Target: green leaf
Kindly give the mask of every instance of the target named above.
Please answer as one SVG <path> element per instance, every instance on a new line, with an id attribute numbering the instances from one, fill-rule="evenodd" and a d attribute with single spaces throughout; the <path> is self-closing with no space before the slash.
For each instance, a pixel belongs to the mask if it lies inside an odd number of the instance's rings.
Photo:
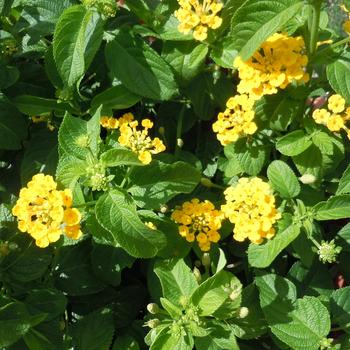
<path id="1" fill-rule="evenodd" d="M 300 192 L 300 186 L 297 178 L 291 168 L 284 162 L 279 160 L 274 160 L 269 166 L 267 170 L 267 175 L 270 182 L 274 190 L 276 190 L 282 198 L 290 199 L 296 197 Z"/>
<path id="2" fill-rule="evenodd" d="M 95 311 L 85 316 L 73 325 L 72 329 L 74 348 L 78 350 L 94 350 L 109 349 L 111 345 L 114 333 L 114 327 L 113 316 L 112 312 L 108 309 L 103 309 L 101 310 Z"/>
<path id="3" fill-rule="evenodd" d="M 72 112 L 73 110 L 68 103 L 64 103 L 57 101 L 59 100 L 45 98 L 36 96 L 26 95 L 21 95 L 14 98 L 13 101 L 14 104 L 21 112 L 30 116 L 37 116 L 43 114 L 48 114 L 54 111 L 67 112 Z"/>
<path id="4" fill-rule="evenodd" d="M 338 195 L 350 193 L 350 166 L 348 166 L 340 179 L 338 187 L 336 194 Z"/>
<path id="5" fill-rule="evenodd" d="M 345 54 L 333 63 L 327 65 L 327 77 L 330 84 L 334 91 L 341 95 L 349 104 L 350 102 L 350 83 L 347 77 L 350 73 L 350 65 L 349 60 L 350 54 Z"/>
<path id="6" fill-rule="evenodd" d="M 169 66 L 156 52 L 142 40 L 131 36 L 130 34 L 121 32 L 117 34 L 113 41 L 109 42 L 106 47 L 106 56 L 107 64 L 113 76 L 122 82 L 125 87 L 132 92 L 138 95 L 156 100 L 168 100 L 177 93 L 177 88 L 173 74 Z"/>
<path id="7" fill-rule="evenodd" d="M 159 231 L 148 228 L 140 219 L 137 214 L 135 202 L 127 193 L 121 190 L 114 189 L 99 198 L 95 209 L 97 219 L 103 228 L 112 233 L 119 244 L 123 248 L 132 256 L 146 258 L 154 257 L 160 249 L 164 248 L 165 242 L 165 236 Z"/>
<path id="8" fill-rule="evenodd" d="M 131 267 L 135 259 L 131 257 L 121 248 L 104 245 L 96 244 L 93 248 L 91 255 L 91 262 L 93 270 L 96 276 L 104 282 L 113 286 L 118 286 L 121 282 L 121 276 L 122 270 L 126 267 L 132 268 Z"/>
<path id="9" fill-rule="evenodd" d="M 198 184 L 200 180 L 200 174 L 197 169 L 184 162 L 176 162 L 172 164 L 168 164 L 155 161 L 147 167 L 140 167 L 133 169 L 129 177 L 132 184 L 128 191 L 140 207 L 146 207 L 150 209 L 158 209 L 161 205 L 166 203 L 177 194 L 182 193 L 190 193 Z"/>
<path id="10" fill-rule="evenodd" d="M 11 86 L 16 83 L 16 82 L 19 78 L 20 74 L 19 70 L 16 67 L 12 66 L 8 66 L 4 64 L 0 63 L 0 89 L 2 90 L 7 88 Z"/>
<path id="11" fill-rule="evenodd" d="M 17 341 L 29 331 L 32 326 L 34 326 L 44 320 L 47 314 L 40 314 L 35 316 L 31 316 L 26 308 L 24 304 L 17 302 L 12 302 L 6 305 L 5 305 L 0 308 L 0 348 L 6 348 Z"/>
<path id="12" fill-rule="evenodd" d="M 63 293 L 57 290 L 53 289 L 36 289 L 31 291 L 25 300 L 25 302 L 31 310 L 35 310 L 35 313 L 42 312 L 47 314 L 45 321 L 49 321 L 54 319 L 59 316 L 63 316 L 67 304 L 67 300 Z"/>
<path id="13" fill-rule="evenodd" d="M 46 129 L 41 129 L 37 131 L 32 130 L 30 141 L 26 148 L 21 165 L 21 182 L 23 186 L 37 173 L 42 172 L 46 174 L 54 175 L 56 170 L 58 158 L 57 143 L 57 132 L 52 132 Z"/>
<path id="14" fill-rule="evenodd" d="M 114 343 L 112 350 L 140 350 L 140 348 L 136 340 L 130 336 L 128 335 L 119 335 L 119 333 L 116 340 Z"/>
<path id="15" fill-rule="evenodd" d="M 330 198 L 326 201 L 319 203 L 313 207 L 314 215 L 315 219 L 320 221 L 327 220 L 334 220 L 346 218 L 350 218 L 350 195 L 340 195 L 334 196 Z"/>
<path id="16" fill-rule="evenodd" d="M 307 136 L 303 130 L 296 130 L 278 139 L 276 146 L 277 150 L 284 155 L 291 156 L 295 156 L 300 154 L 310 147 L 312 144 L 309 134 Z"/>
<path id="17" fill-rule="evenodd" d="M 253 54 L 266 39 L 278 31 L 291 19 L 300 11 L 303 6 L 303 2 L 294 0 L 281 0 L 277 1 L 273 0 L 258 1 L 254 0 L 248 0 L 239 8 L 232 19 L 231 26 L 231 31 L 230 35 L 235 42 L 236 48 L 240 50 L 239 55 L 244 60 L 249 59 Z"/>
<path id="18" fill-rule="evenodd" d="M 70 188 L 73 192 L 79 191 L 78 187 L 78 182 L 79 178 L 85 175 L 87 171 L 88 164 L 87 162 L 68 155 L 63 155 L 60 159 L 57 167 L 56 176 L 57 181 L 62 184 L 66 188 Z"/>
<path id="19" fill-rule="evenodd" d="M 234 60 L 236 57 L 238 53 L 237 48 L 236 50 L 235 45 L 229 37 L 224 37 L 221 41 L 217 40 L 210 53 L 210 57 L 213 59 L 216 64 L 224 68 L 232 69 Z M 227 6 L 225 5 L 224 9 Z"/>
<path id="20" fill-rule="evenodd" d="M 122 85 L 118 85 L 107 89 L 102 92 L 94 97 L 91 103 L 91 108 L 92 112 L 102 105 L 103 106 L 102 111 L 106 111 L 106 113 L 110 112 L 110 114 L 112 110 L 120 110 L 129 108 L 133 106 L 140 101 L 141 97 L 133 93 L 127 89 Z"/>
<path id="21" fill-rule="evenodd" d="M 83 296 L 99 292 L 105 288 L 105 284 L 98 280 L 94 274 L 93 271 L 90 260 L 91 247 L 89 240 L 84 240 L 75 245 L 61 247 L 56 258 L 56 264 L 53 269 L 55 285 L 58 289 L 71 296 Z"/>
<path id="22" fill-rule="evenodd" d="M 247 143 L 247 139 L 241 139 L 236 142 L 225 147 L 225 154 L 230 161 L 230 158 L 236 158 L 238 161 L 243 171 L 249 175 L 254 176 L 258 175 L 263 167 L 268 157 L 270 150 L 269 146 L 263 144 L 257 141 L 254 143 Z"/>
<path id="23" fill-rule="evenodd" d="M 167 311 L 171 318 L 176 319 L 181 317 L 182 315 L 182 309 L 178 307 L 165 298 L 160 298 L 160 301 L 163 308 Z"/>
<path id="24" fill-rule="evenodd" d="M 236 341 L 235 335 L 232 330 L 224 328 L 225 327 L 215 326 L 208 336 L 195 338 L 195 345 L 197 350 L 238 350 L 240 349 Z"/>
<path id="25" fill-rule="evenodd" d="M 155 266 L 154 270 L 160 281 L 162 288 L 163 296 L 177 306 L 181 306 L 180 301 L 181 297 L 186 297 L 189 299 L 192 294 L 198 286 L 198 284 L 192 272 L 182 259 L 172 259 L 170 260 L 165 260 L 157 262 Z"/>
<path id="26" fill-rule="evenodd" d="M 202 70 L 205 59 L 208 52 L 208 47 L 203 44 L 196 44 L 192 42 L 184 42 L 180 43 L 174 42 L 165 42 L 163 49 L 162 56 L 165 60 L 173 69 L 178 77 L 185 82 L 190 80 L 193 78 Z"/>
<path id="27" fill-rule="evenodd" d="M 303 299 L 296 299 L 296 290 L 294 285 L 288 280 L 276 275 L 271 274 L 258 277 L 256 277 L 256 283 L 260 292 L 260 302 L 264 313 L 272 332 L 278 339 L 286 344 L 293 349 L 298 350 L 315 350 L 319 349 L 321 340 L 327 336 L 330 330 L 330 317 L 327 309 L 320 300 L 314 297 L 305 296 Z"/>
<path id="28" fill-rule="evenodd" d="M 292 219 L 290 216 L 286 216 L 279 223 L 279 227 L 276 235 L 272 239 L 268 240 L 263 244 L 259 245 L 251 243 L 248 250 L 248 260 L 250 265 L 254 267 L 261 268 L 265 268 L 269 266 L 275 259 L 278 255 L 281 252 L 293 241 L 297 238 L 300 232 L 300 225 L 294 224 L 292 223 Z"/>
<path id="29" fill-rule="evenodd" d="M 137 154 L 131 151 L 132 150 L 125 149 L 119 148 L 121 149 L 111 149 L 105 152 L 101 155 L 100 159 L 106 167 L 110 167 L 125 166 L 123 165 L 130 166 L 143 166 L 143 164 L 138 158 Z"/>
<path id="30" fill-rule="evenodd" d="M 103 22 L 99 14 L 93 10 L 87 9 L 82 5 L 77 5 L 67 8 L 61 15 L 57 23 L 54 35 L 53 46 L 53 55 L 61 77 L 65 84 L 69 87 L 73 87 L 82 77 L 91 63 L 101 43 L 103 34 Z"/>
<path id="31" fill-rule="evenodd" d="M 315 176 L 317 180 L 320 180 L 322 177 L 324 169 L 323 166 L 323 156 L 320 150 L 316 146 L 312 145 L 305 150 L 305 151 L 300 154 L 293 156 L 293 160 L 298 170 L 302 175 L 306 174 L 310 174 Z"/>
<path id="32" fill-rule="evenodd" d="M 350 287 L 344 287 L 333 292 L 330 303 L 332 315 L 333 316 L 332 321 L 343 329 L 348 333 L 350 333 Z"/>
<path id="33" fill-rule="evenodd" d="M 279 93 L 275 95 L 265 96 L 256 102 L 255 109 L 256 117 L 260 120 L 269 125 L 271 129 L 278 131 L 286 131 L 288 127 L 292 122 L 299 114 L 300 110 L 303 106 L 300 101 L 295 99 L 291 98 L 290 93 L 283 93 L 279 92 Z"/>
<path id="34" fill-rule="evenodd" d="M 13 106 L 9 103 L 0 95 L 0 108 L 1 112 L 0 127 L 0 149 L 7 150 L 16 150 L 22 148 L 21 144 L 22 140 L 26 137 L 27 133 L 27 127 L 26 123 L 24 119 Z"/>
<path id="35" fill-rule="evenodd" d="M 88 123 L 82 119 L 66 115 L 60 127 L 58 136 L 59 144 L 63 151 L 69 155 L 79 159 L 84 160 L 90 155 L 90 150 L 95 155 L 97 155 L 100 131 L 100 114 L 98 110 Z"/>
<path id="36" fill-rule="evenodd" d="M 157 335 L 155 339 L 150 348 L 150 350 L 159 350 L 170 349 L 174 350 L 176 349 L 180 350 L 178 346 L 180 343 L 180 335 L 172 333 L 168 328 L 163 328 Z M 181 349 L 181 350 L 185 350 L 186 349 Z"/>
<path id="37" fill-rule="evenodd" d="M 220 308 L 221 304 L 222 306 L 226 300 L 230 299 L 230 294 L 233 292 L 237 292 L 240 296 L 240 285 L 241 284 L 237 285 L 237 278 L 230 273 L 222 270 L 202 283 L 193 293 L 190 300 L 194 305 L 200 307 L 200 316 L 207 316 L 211 315 Z"/>
<path id="38" fill-rule="evenodd" d="M 320 149 L 323 154 L 332 155 L 333 153 L 333 138 L 330 136 L 325 132 L 319 131 L 312 135 L 312 142 Z"/>

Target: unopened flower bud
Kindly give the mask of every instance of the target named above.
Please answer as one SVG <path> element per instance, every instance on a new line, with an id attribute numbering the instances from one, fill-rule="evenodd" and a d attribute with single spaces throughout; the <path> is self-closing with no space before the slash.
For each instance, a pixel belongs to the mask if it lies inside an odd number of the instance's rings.
<path id="1" fill-rule="evenodd" d="M 148 312 L 152 314 L 156 314 L 159 313 L 160 309 L 158 305 L 155 303 L 149 303 L 147 306 L 147 308 Z"/>
<path id="2" fill-rule="evenodd" d="M 194 267 L 193 272 L 194 275 L 198 283 L 200 283 L 202 279 L 202 277 L 200 272 L 198 268 L 196 267 Z"/>
<path id="3" fill-rule="evenodd" d="M 152 329 L 156 328 L 160 323 L 159 319 L 152 319 L 148 321 L 144 324 L 148 327 Z"/>
<path id="4" fill-rule="evenodd" d="M 161 136 L 162 134 L 162 137 L 165 133 L 165 128 L 163 127 L 159 127 L 158 131 Z"/>
<path id="5" fill-rule="evenodd" d="M 249 312 L 249 309 L 246 307 L 241 307 L 239 310 L 238 317 L 242 319 L 248 316 Z"/>
<path id="6" fill-rule="evenodd" d="M 164 204 L 160 206 L 160 212 L 164 214 L 165 213 L 168 211 L 168 206 L 165 204 Z"/>
<path id="7" fill-rule="evenodd" d="M 188 297 L 184 295 L 182 295 L 179 300 L 180 306 L 181 304 L 184 308 L 187 307 L 187 306 L 189 302 Z"/>
<path id="8" fill-rule="evenodd" d="M 316 177 L 314 175 L 310 174 L 304 174 L 303 176 L 299 177 L 299 180 L 304 184 L 311 184 L 315 183 L 316 179 Z"/>
<path id="9" fill-rule="evenodd" d="M 201 178 L 201 183 L 204 187 L 211 188 L 213 185 L 212 181 L 210 179 L 206 178 Z"/>
<path id="10" fill-rule="evenodd" d="M 205 267 L 209 268 L 210 266 L 211 261 L 210 256 L 210 254 L 208 253 L 204 253 L 202 257 L 202 263 Z"/>
<path id="11" fill-rule="evenodd" d="M 183 140 L 180 138 L 178 138 L 177 141 L 177 146 L 180 148 L 182 148 L 184 144 Z"/>
<path id="12" fill-rule="evenodd" d="M 332 347 L 333 339 L 331 338 L 323 338 L 320 342 L 320 350 L 332 349 Z"/>

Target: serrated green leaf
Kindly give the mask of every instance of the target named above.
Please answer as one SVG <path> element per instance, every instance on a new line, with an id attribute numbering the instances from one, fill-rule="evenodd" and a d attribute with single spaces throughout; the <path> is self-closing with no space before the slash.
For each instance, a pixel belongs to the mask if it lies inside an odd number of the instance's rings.
<path id="1" fill-rule="evenodd" d="M 339 182 L 338 188 L 336 193 L 337 195 L 350 193 L 350 166 L 348 166 L 342 175 Z"/>
<path id="2" fill-rule="evenodd" d="M 319 203 L 313 207 L 314 214 L 314 218 L 319 221 L 328 220 L 335 220 L 345 218 L 350 218 L 350 195 L 340 195 L 334 196 L 330 198 L 326 201 Z"/>
<path id="3" fill-rule="evenodd" d="M 293 161 L 301 175 L 308 174 L 316 176 L 316 180 L 321 180 L 324 170 L 322 162 L 323 162 L 323 157 L 321 151 L 314 145 L 312 145 L 303 152 L 293 157 Z"/>
<path id="4" fill-rule="evenodd" d="M 296 130 L 278 139 L 276 146 L 277 150 L 284 155 L 291 156 L 295 156 L 300 154 L 310 147 L 312 144 L 309 134 L 307 136 L 303 130 Z"/>
<path id="5" fill-rule="evenodd" d="M 121 148 L 119 149 L 111 149 L 105 152 L 101 155 L 100 159 L 106 167 L 114 167 L 126 165 L 127 166 L 143 166 L 143 164 L 138 158 L 137 154 L 127 149 L 123 149 Z"/>
<path id="6" fill-rule="evenodd" d="M 135 202 L 127 193 L 121 190 L 115 189 L 106 193 L 99 198 L 95 208 L 97 220 L 103 228 L 112 233 L 118 243 L 132 256 L 146 258 L 154 257 L 160 249 L 164 248 L 165 242 L 165 236 L 159 231 L 150 229 L 142 222 L 137 214 Z"/>
<path id="7" fill-rule="evenodd" d="M 297 178 L 291 168 L 284 162 L 279 160 L 274 160 L 269 166 L 267 170 L 267 175 L 270 182 L 274 190 L 276 190 L 282 198 L 290 199 L 296 197 L 300 192 L 300 186 Z"/>
<path id="8" fill-rule="evenodd" d="M 100 110 L 98 110 L 92 118 L 87 122 L 79 118 L 66 115 L 60 127 L 58 137 L 59 145 L 66 154 L 85 161 L 92 151 L 95 155 L 98 152 L 100 135 Z"/>
<path id="9" fill-rule="evenodd" d="M 217 273 L 202 283 L 193 293 L 190 300 L 194 305 L 199 307 L 200 311 L 200 315 L 204 316 L 208 316 L 212 314 L 220 308 L 224 304 L 226 300 L 230 299 L 230 295 L 234 290 L 238 290 L 238 298 L 240 295 L 239 285 L 237 285 L 237 278 L 230 273 L 222 270 Z"/>
<path id="10" fill-rule="evenodd" d="M 151 209 L 158 209 L 161 205 L 166 203 L 177 194 L 182 193 L 190 193 L 198 184 L 200 180 L 200 174 L 197 169 L 184 162 L 176 162 L 172 164 L 168 164 L 154 161 L 148 167 L 138 167 L 133 170 L 130 175 L 129 178 L 132 184 L 128 191 L 140 207 L 145 207 Z"/>
<path id="11" fill-rule="evenodd" d="M 165 260 L 157 262 L 155 266 L 154 270 L 159 279 L 161 284 L 164 297 L 173 303 L 177 306 L 181 306 L 180 301 L 181 297 L 186 297 L 189 299 L 192 294 L 198 286 L 198 284 L 192 272 L 182 259 L 173 259 L 169 260 Z"/>
<path id="12" fill-rule="evenodd" d="M 280 224 L 278 230 L 276 234 L 272 239 L 268 240 L 263 244 L 259 245 L 251 243 L 248 249 L 248 260 L 250 265 L 254 267 L 261 268 L 265 268 L 269 266 L 283 249 L 284 249 L 293 241 L 297 238 L 300 232 L 300 225 L 294 224 L 292 223 L 292 219 L 290 216 L 286 216 Z"/>
<path id="13" fill-rule="evenodd" d="M 327 65 L 327 77 L 330 84 L 335 91 L 339 94 L 350 104 L 350 83 L 347 77 L 350 73 L 350 68 L 349 57 L 348 53 L 331 64 Z"/>
<path id="14" fill-rule="evenodd" d="M 312 136 L 312 140 L 315 145 L 320 149 L 323 154 L 332 155 L 333 153 L 333 144 L 332 137 L 327 134 L 327 133 L 319 131 L 313 135 Z"/>
<path id="15" fill-rule="evenodd" d="M 330 303 L 332 315 L 333 316 L 332 321 L 335 323 L 348 333 L 350 333 L 350 287 L 344 287 L 333 292 Z"/>
<path id="16" fill-rule="evenodd" d="M 63 12 L 58 21 L 55 30 L 53 44 L 53 54 L 58 70 L 63 81 L 68 87 L 73 87 L 82 77 L 91 63 L 101 43 L 103 34 L 103 22 L 99 14 L 93 10 L 87 9 L 82 5 L 76 5 L 68 8 Z"/>
<path id="17" fill-rule="evenodd" d="M 129 108 L 133 106 L 140 101 L 141 97 L 133 93 L 127 89 L 122 85 L 118 85 L 107 89 L 102 92 L 94 97 L 91 103 L 91 111 L 94 112 L 98 107 L 103 106 L 102 111 L 109 111 L 116 110 L 120 110 Z"/>
<path id="18" fill-rule="evenodd" d="M 106 56 L 107 64 L 113 76 L 120 80 L 124 86 L 135 94 L 157 100 L 169 100 L 173 95 L 177 93 L 177 88 L 174 76 L 168 64 L 149 46 L 142 40 L 133 37 L 129 34 L 120 32 L 113 40 L 107 44 L 106 51 Z"/>
<path id="19" fill-rule="evenodd" d="M 163 48 L 162 56 L 165 60 L 173 69 L 178 77 L 185 82 L 190 80 L 194 77 L 200 72 L 203 67 L 204 62 L 208 51 L 208 47 L 203 44 L 196 44 L 192 42 L 181 42 L 183 43 L 166 42 Z"/>
<path id="20" fill-rule="evenodd" d="M 231 24 L 231 31 L 230 35 L 235 42 L 236 48 L 240 50 L 239 55 L 244 60 L 249 59 L 253 54 L 266 39 L 279 30 L 303 8 L 303 1 L 289 0 L 278 0 L 280 1 L 270 0 L 259 1 L 253 0 L 248 0 L 238 9 L 233 18 Z"/>
<path id="21" fill-rule="evenodd" d="M 85 316 L 77 322 L 72 326 L 73 342 L 77 350 L 96 350 L 109 349 L 113 339 L 114 331 L 113 313 L 107 309 L 103 309 L 101 310 L 95 311 Z"/>

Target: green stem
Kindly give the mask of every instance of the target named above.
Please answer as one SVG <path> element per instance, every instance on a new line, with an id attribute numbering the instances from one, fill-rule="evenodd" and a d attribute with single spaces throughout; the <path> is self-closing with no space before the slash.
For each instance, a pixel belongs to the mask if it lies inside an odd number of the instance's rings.
<path id="1" fill-rule="evenodd" d="M 310 36 L 309 49 L 309 53 L 310 57 L 313 57 L 316 51 L 317 47 L 318 38 L 319 32 L 320 17 L 321 7 L 321 3 L 323 3 L 319 0 L 313 0 L 311 5 L 309 19 L 309 28 Z"/>
<path id="2" fill-rule="evenodd" d="M 186 107 L 186 104 L 183 104 L 182 108 L 181 108 L 179 116 L 177 125 L 176 138 L 175 156 L 178 157 L 181 148 L 179 144 L 179 140 L 181 140 L 182 132 L 183 120 Z"/>
<path id="3" fill-rule="evenodd" d="M 121 188 L 125 188 L 124 187 L 126 183 L 133 168 L 134 167 L 130 166 L 127 171 L 123 180 L 120 185 Z"/>
<path id="4" fill-rule="evenodd" d="M 350 42 L 350 34 L 349 36 L 341 40 L 327 46 L 328 47 L 322 48 L 322 49 L 318 51 L 318 55 L 321 55 L 327 51 L 328 51 L 336 47 L 340 46 L 349 42 Z"/>

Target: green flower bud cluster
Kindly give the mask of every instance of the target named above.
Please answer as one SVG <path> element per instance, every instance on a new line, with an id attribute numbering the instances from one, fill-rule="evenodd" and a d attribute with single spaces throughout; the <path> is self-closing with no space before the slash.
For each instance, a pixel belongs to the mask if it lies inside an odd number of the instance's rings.
<path id="1" fill-rule="evenodd" d="M 334 240 L 333 240 L 329 242 L 325 241 L 322 241 L 320 246 L 319 247 L 317 252 L 319 256 L 319 260 L 324 263 L 332 263 L 336 262 L 338 254 L 341 252 L 342 248 L 338 246 L 334 243 Z"/>
<path id="2" fill-rule="evenodd" d="M 17 43 L 15 39 L 9 38 L 7 38 L 0 41 L 0 53 L 5 56 L 11 56 L 15 54 L 18 50 Z"/>
<path id="3" fill-rule="evenodd" d="M 86 185 L 92 188 L 93 191 L 104 191 L 108 190 L 108 185 L 110 181 L 115 177 L 112 175 L 107 176 L 105 167 L 102 164 L 98 163 L 88 167 L 86 170 L 87 178 Z"/>
<path id="4" fill-rule="evenodd" d="M 88 8 L 94 8 L 105 17 L 113 17 L 116 15 L 117 9 L 116 1 L 114 0 L 81 0 L 84 6 Z"/>

